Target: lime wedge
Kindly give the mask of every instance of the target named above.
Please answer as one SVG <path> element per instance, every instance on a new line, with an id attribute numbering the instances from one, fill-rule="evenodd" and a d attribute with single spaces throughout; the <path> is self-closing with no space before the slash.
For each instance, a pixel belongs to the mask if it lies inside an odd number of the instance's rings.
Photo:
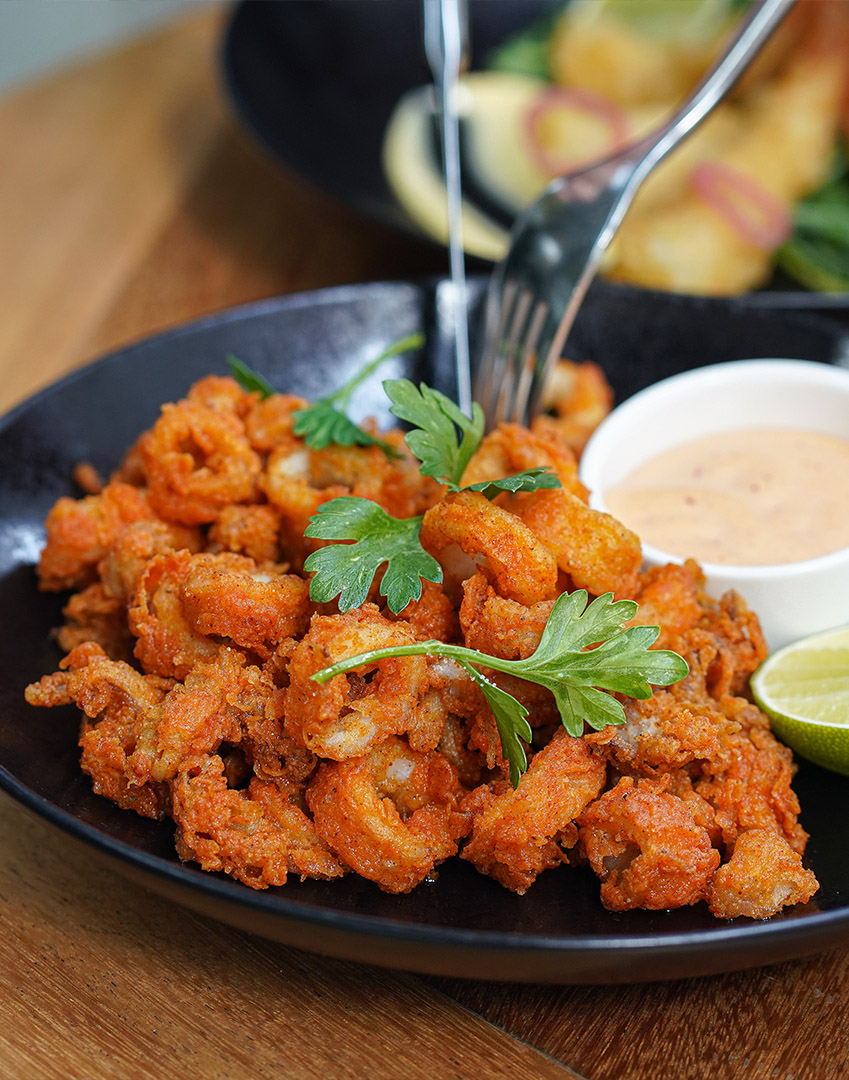
<path id="1" fill-rule="evenodd" d="M 751 690 L 756 703 L 770 717 L 774 733 L 798 754 L 833 771 L 849 776 L 849 625 L 812 635 L 778 650 L 764 662 L 751 678 Z"/>

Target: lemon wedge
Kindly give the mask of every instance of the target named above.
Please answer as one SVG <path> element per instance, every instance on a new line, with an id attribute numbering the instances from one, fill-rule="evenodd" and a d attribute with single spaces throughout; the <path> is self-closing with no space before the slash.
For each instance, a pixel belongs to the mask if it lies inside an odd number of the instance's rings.
<path id="1" fill-rule="evenodd" d="M 774 733 L 798 754 L 830 770 L 849 776 L 849 625 L 807 637 L 786 646 L 772 654 L 751 677 L 751 690 L 756 703 L 770 717 Z"/>

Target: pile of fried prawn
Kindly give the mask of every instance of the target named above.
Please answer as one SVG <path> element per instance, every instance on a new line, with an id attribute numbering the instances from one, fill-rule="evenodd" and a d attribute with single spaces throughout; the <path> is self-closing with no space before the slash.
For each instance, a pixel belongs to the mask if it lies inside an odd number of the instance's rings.
<path id="1" fill-rule="evenodd" d="M 434 877 L 441 862 L 457 855 L 510 890 L 523 895 L 543 871 L 563 865 L 592 868 L 608 910 L 669 909 L 705 901 L 716 918 L 765 918 L 813 896 L 819 883 L 801 861 L 808 836 L 799 823 L 793 759 L 747 694 L 748 678 L 767 654 L 757 617 L 734 592 L 711 599 L 695 562 L 643 570 L 639 539 L 619 522 L 590 508 L 577 469 L 586 437 L 610 407 L 610 391 L 597 367 L 563 364 L 554 411 L 527 427 L 503 424 L 486 436 L 465 471 L 464 485 L 547 465 L 563 487 L 487 498 L 475 491 L 450 492 L 421 473 L 399 430 L 385 434 L 397 457 L 376 446 L 310 448 L 294 435 L 292 413 L 307 404 L 295 395 L 250 393 L 228 376 L 203 377 L 140 437 L 107 483 L 85 464 L 75 473 L 85 495 L 60 498 L 49 513 L 38 575 L 41 590 L 71 591 L 55 640 L 65 654 L 57 671 L 26 688 L 32 706 L 77 706 L 82 712 L 81 765 L 97 793 L 149 819 L 173 818 L 178 858 L 226 874 L 255 889 L 284 885 L 290 875 L 330 880 L 355 872 L 390 893 L 405 893 Z M 642 701 L 622 697 L 627 722 L 575 737 L 566 734 L 549 690 L 505 674 L 490 677 L 525 705 L 533 732 L 529 768 L 513 788 L 492 714 L 478 686 L 455 661 L 418 655 L 389 658 L 318 684 L 310 677 L 330 664 L 369 650 L 437 638 L 512 660 L 532 654 L 557 596 L 576 588 L 638 602 L 637 622 L 662 628 L 656 647 L 678 651 L 690 665 L 688 677 Z M 443 583 L 423 582 L 422 596 L 395 616 L 373 586 L 368 603 L 347 612 L 311 600 L 303 561 L 324 542 L 304 537 L 309 519 L 329 498 L 351 494 L 372 499 L 397 518 L 424 514 L 421 543 L 443 566 Z"/>

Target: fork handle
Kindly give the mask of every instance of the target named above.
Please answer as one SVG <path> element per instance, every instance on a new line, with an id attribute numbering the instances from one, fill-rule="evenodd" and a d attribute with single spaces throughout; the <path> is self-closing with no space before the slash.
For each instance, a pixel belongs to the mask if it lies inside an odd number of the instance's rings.
<path id="1" fill-rule="evenodd" d="M 724 97 L 748 66 L 767 38 L 795 4 L 797 0 L 759 0 L 748 11 L 730 44 L 706 74 L 686 102 L 668 122 L 641 143 L 636 144 L 630 159 L 641 158 L 632 182 L 636 188 L 655 166 L 692 131 Z"/>

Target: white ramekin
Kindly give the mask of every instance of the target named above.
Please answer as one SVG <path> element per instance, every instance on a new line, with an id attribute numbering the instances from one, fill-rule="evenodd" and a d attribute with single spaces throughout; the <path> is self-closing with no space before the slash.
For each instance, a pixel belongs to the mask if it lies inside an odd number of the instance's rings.
<path id="1" fill-rule="evenodd" d="M 759 359 L 727 362 L 683 372 L 644 389 L 615 408 L 590 439 L 581 460 L 581 479 L 591 492 L 591 506 L 606 511 L 605 493 L 647 460 L 683 442 L 724 431 L 752 427 L 795 427 L 849 438 L 849 370 L 822 363 L 785 359 Z M 730 588 L 739 592 L 759 617 L 767 641 L 772 650 L 814 632 L 849 623 L 849 547 L 802 562 L 745 567 L 702 562 L 710 594 L 718 597 Z M 683 561 L 687 552 L 666 552 L 644 543 L 643 554 L 647 566 Z"/>

